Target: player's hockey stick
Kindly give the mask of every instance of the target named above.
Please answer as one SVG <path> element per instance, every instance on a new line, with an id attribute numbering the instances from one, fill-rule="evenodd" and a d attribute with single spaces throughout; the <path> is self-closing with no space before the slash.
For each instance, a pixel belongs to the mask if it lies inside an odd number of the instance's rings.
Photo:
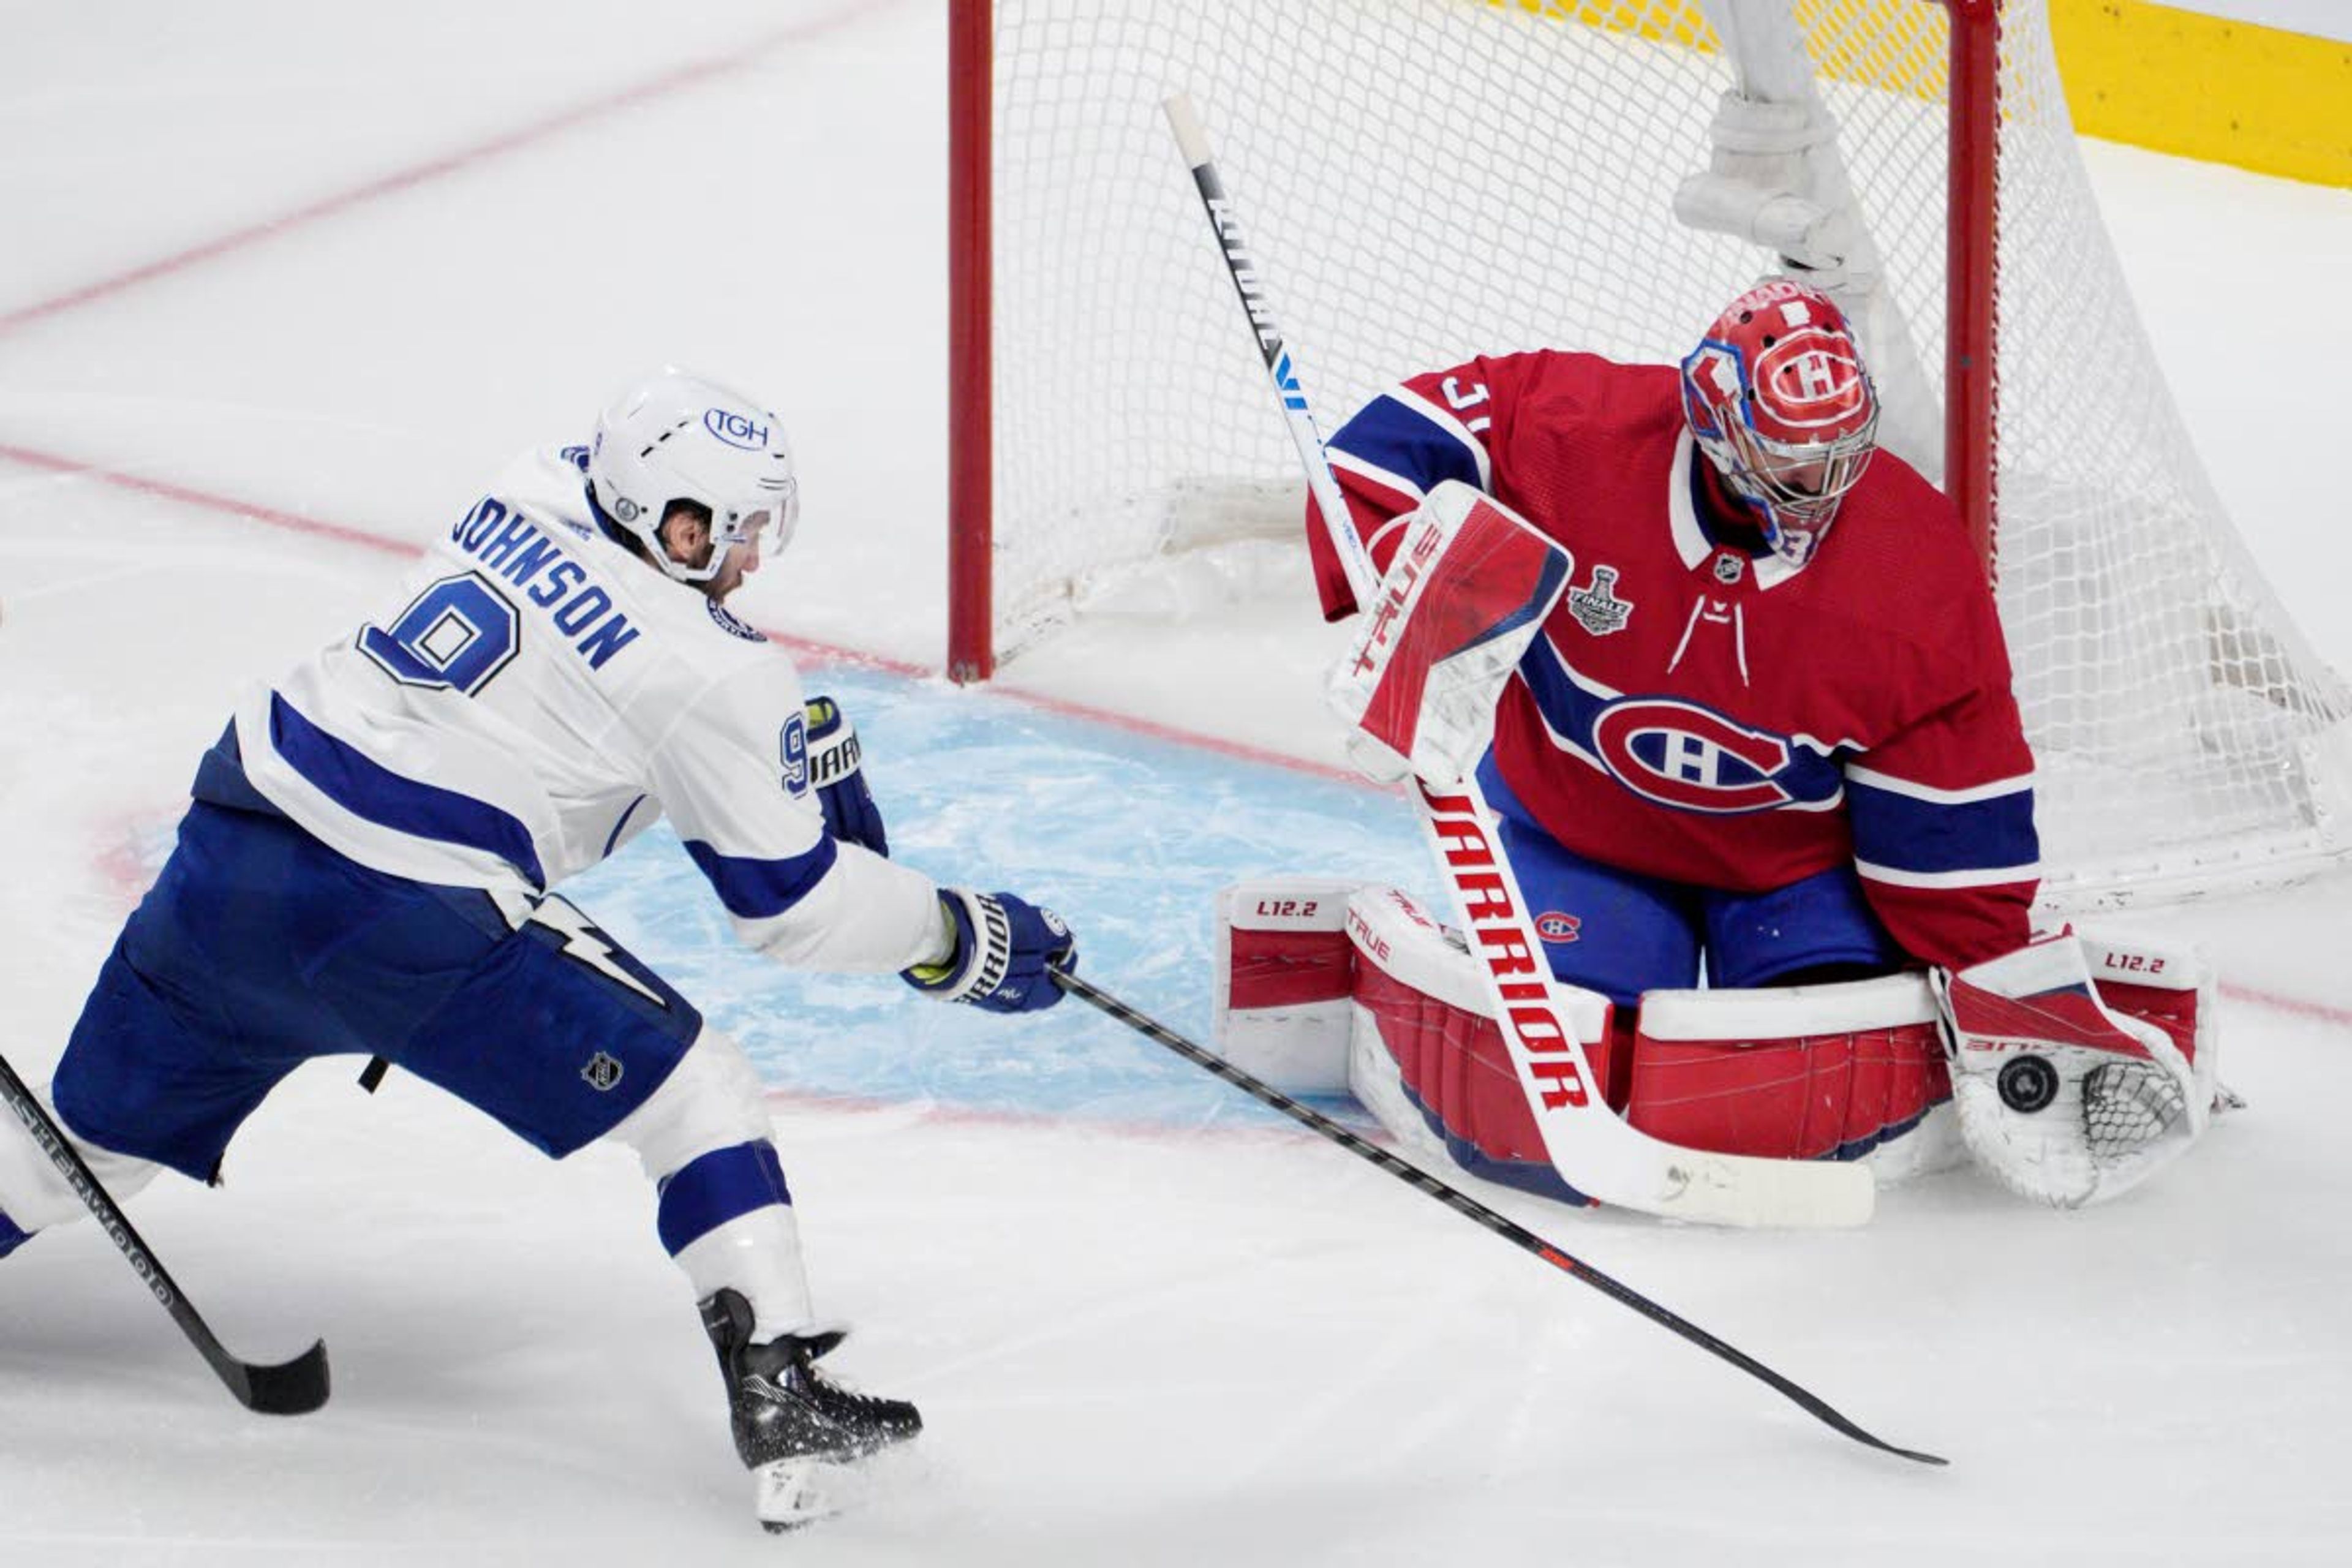
<path id="1" fill-rule="evenodd" d="M 1475 776 L 1435 787 L 1417 779 L 1409 792 L 1446 879 L 1504 1039 L 1551 1163 L 1568 1186 L 1589 1200 L 1690 1220 L 1741 1226 L 1853 1226 L 1868 1220 L 1874 1204 L 1874 1177 L 1859 1164 L 1759 1159 L 1696 1151 L 1654 1140 L 1623 1121 L 1607 1106 L 1569 1016 L 1551 988 L 1543 947 L 1532 930 L 1516 877 L 1491 834 L 1492 816 Z M 1247 316 L 1304 468 L 1318 510 L 1361 606 L 1373 605 L 1381 579 L 1351 522 L 1296 371 L 1190 100 L 1180 93 L 1164 105 Z"/>
<path id="2" fill-rule="evenodd" d="M 1414 1187 L 1464 1216 L 1770 1386 L 1827 1426 L 1865 1446 L 1925 1464 L 1941 1466 L 1948 1462 L 1937 1455 L 1895 1447 L 1871 1434 L 1811 1393 L 1740 1351 L 1413 1164 L 1373 1144 L 1076 975 L 1056 970 L 1052 973 L 1056 984 L 1333 1142 Z"/>
<path id="3" fill-rule="evenodd" d="M 0 1091 L 27 1132 L 72 1187 L 150 1290 L 238 1401 L 248 1409 L 263 1414 L 299 1415 L 317 1410 L 326 1403 L 330 1390 L 329 1364 L 323 1342 L 317 1342 L 293 1360 L 279 1364 L 257 1364 L 236 1358 L 221 1343 L 193 1303 L 188 1300 L 35 1095 L 4 1058 L 0 1057 Z"/>

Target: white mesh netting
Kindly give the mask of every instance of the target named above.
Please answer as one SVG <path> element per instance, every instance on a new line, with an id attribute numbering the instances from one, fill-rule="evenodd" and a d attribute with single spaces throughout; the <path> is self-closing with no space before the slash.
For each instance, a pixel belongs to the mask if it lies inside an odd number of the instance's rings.
<path id="1" fill-rule="evenodd" d="M 994 130 L 994 574 L 999 658 L 1012 658 L 1103 585 L 1204 542 L 1297 531 L 1304 483 L 1159 105 L 1171 90 L 1193 95 L 1325 428 L 1394 378 L 1481 353 L 1571 345 L 1624 359 L 1677 359 L 1727 297 L 1774 265 L 1769 251 L 1676 221 L 1675 186 L 1708 164 L 1708 123 L 1733 73 L 1699 5 L 1676 0 L 1229 0 L 1185 7 L 1147 0 L 997 0 Z M 2284 879 L 2336 851 L 2350 701 L 2276 605 L 2217 502 L 2156 366 L 2088 188 L 2054 64 L 2042 0 L 2011 0 L 2003 30 L 1998 373 L 1999 584 L 2022 709 L 2042 770 L 2042 826 L 2053 901 L 2078 905 Z M 1930 0 L 1800 0 L 1793 9 L 1898 321 L 1873 358 L 1944 362 L 1948 16 Z M 1911 385 L 1887 375 L 1891 428 L 1940 431 L 1935 375 Z"/>

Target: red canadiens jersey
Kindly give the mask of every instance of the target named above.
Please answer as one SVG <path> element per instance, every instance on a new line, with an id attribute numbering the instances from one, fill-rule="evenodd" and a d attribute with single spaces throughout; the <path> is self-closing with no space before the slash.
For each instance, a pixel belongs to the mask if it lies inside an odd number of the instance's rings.
<path id="1" fill-rule="evenodd" d="M 1733 891 L 1769 890 L 1850 861 L 1889 933 L 1919 960 L 1958 966 L 2023 944 L 2040 870 L 2028 752 L 1992 594 L 1956 513 L 1942 494 L 1890 452 L 1878 452 L 1814 557 L 1801 569 L 1713 526 L 1672 366 L 1622 366 L 1592 355 L 1546 352 L 1489 359 L 1412 378 L 1368 403 L 1328 445 L 1356 524 L 1382 569 L 1403 531 L 1392 524 L 1443 479 L 1462 479 L 1489 492 L 1573 552 L 1570 584 L 1507 686 L 1497 712 L 1494 758 L 1505 783 L 1541 826 L 1575 854 L 1638 874 Z M 1310 512 L 1308 532 L 1326 614 L 1335 619 L 1356 607 L 1335 552 Z"/>

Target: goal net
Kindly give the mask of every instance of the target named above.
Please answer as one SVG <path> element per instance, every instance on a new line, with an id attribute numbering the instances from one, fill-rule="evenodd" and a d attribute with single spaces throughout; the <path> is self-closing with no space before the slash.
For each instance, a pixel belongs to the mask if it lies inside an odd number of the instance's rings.
<path id="1" fill-rule="evenodd" d="M 2352 700 L 2278 607 L 2213 494 L 2149 349 L 2082 169 L 2041 0 L 958 0 L 955 12 L 956 527 L 950 668 L 982 677 L 1123 581 L 1233 539 L 1303 538 L 1304 484 L 1159 106 L 1187 90 L 1202 110 L 1327 430 L 1390 381 L 1476 354 L 1570 346 L 1623 360 L 1678 360 L 1724 301 L 1789 254 L 1810 261 L 1856 316 L 1885 401 L 1887 443 L 1947 488 L 1988 539 L 2023 715 L 2036 754 L 2049 899 L 2073 908 L 2290 879 L 2342 850 Z M 1718 117 L 1731 90 L 1780 113 L 1770 148 Z"/>

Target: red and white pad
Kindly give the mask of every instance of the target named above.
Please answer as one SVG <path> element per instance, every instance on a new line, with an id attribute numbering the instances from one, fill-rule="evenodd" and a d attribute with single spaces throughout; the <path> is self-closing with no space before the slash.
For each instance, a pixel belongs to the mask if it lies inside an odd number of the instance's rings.
<path id="1" fill-rule="evenodd" d="M 1215 1015 L 1216 1048 L 1237 1066 L 1286 1093 L 1353 1095 L 1402 1142 L 1433 1159 L 1541 1192 L 1553 1167 L 1495 1019 L 1480 970 L 1455 933 L 1403 891 L 1321 878 L 1281 876 L 1238 884 L 1219 892 Z M 1963 1161 L 1932 992 L 1916 973 L 1844 984 L 1759 991 L 1659 991 L 1644 996 L 1638 1028 L 1619 1026 L 1607 998 L 1569 984 L 1553 986 L 1598 1083 L 1637 1131 L 1685 1150 L 1780 1160 L 1859 1159 L 1880 1184 Z M 2173 972 L 2158 965 L 2153 1003 L 2189 1027 L 2181 991 L 2163 988 Z M 2115 963 L 2140 974 L 2150 961 L 2118 951 Z"/>
<path id="2" fill-rule="evenodd" d="M 1949 1037 L 1959 1123 L 1970 1152 L 2002 1184 L 2022 1196 L 2066 1209 L 2105 1200 L 2129 1190 L 2185 1152 L 2208 1127 L 2215 1095 L 2214 981 L 2210 970 L 2190 950 L 2066 933 L 2036 941 L 2011 954 L 1937 978 Z"/>
<path id="3" fill-rule="evenodd" d="M 1476 964 L 1446 929 L 1408 895 L 1394 889 L 1365 888 L 1348 905 L 1348 933 L 1355 952 L 1354 1031 L 1349 1074 L 1349 1089 L 1398 1140 L 1483 1174 L 1502 1175 L 1511 1167 L 1552 1168 L 1542 1138 L 1499 1031 Z M 1552 987 L 1597 1076 L 1606 1082 L 1611 1005 L 1600 994 L 1557 982 Z"/>
<path id="4" fill-rule="evenodd" d="M 1643 995 L 1631 1068 L 1627 1119 L 1642 1131 L 1673 1144 L 1764 1157 L 1865 1159 L 1881 1185 L 1965 1159 L 1954 1126 L 1935 998 L 1924 976 L 1911 973 L 1845 984 L 1778 989 L 1654 991 Z"/>
<path id="5" fill-rule="evenodd" d="M 1471 485 L 1448 480 L 1433 489 L 1411 520 L 1351 647 L 1327 681 L 1327 700 L 1351 728 L 1347 745 L 1351 763 L 1370 776 L 1390 783 L 1411 772 L 1439 786 L 1458 780 L 1486 748 L 1502 688 L 1568 583 L 1573 560 L 1566 549 Z"/>
<path id="6" fill-rule="evenodd" d="M 1359 884 L 1328 878 L 1292 876 L 1251 880 L 1222 889 L 1216 898 L 1213 1038 L 1220 1053 L 1234 1065 L 1284 1093 L 1300 1096 L 1347 1092 L 1353 953 L 1345 928 L 1348 902 Z"/>

